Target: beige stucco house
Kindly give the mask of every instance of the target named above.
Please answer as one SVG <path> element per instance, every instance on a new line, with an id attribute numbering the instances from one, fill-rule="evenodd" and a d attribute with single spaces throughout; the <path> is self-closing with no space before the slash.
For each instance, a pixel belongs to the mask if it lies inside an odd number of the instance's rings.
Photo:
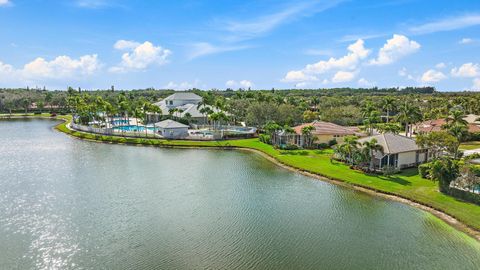
<path id="1" fill-rule="evenodd" d="M 431 155 L 427 149 L 422 148 L 417 145 L 414 139 L 400 135 L 391 133 L 382 134 L 363 138 L 357 140 L 361 143 L 375 139 L 376 139 L 378 144 L 382 146 L 383 150 L 381 151 L 375 151 L 373 154 L 373 161 L 374 169 L 380 170 L 389 166 L 395 169 L 401 169 L 418 166 L 420 164 L 428 161 L 431 159 Z"/>
<path id="2" fill-rule="evenodd" d="M 306 126 L 313 126 L 314 130 L 312 131 L 312 135 L 318 139 L 314 143 L 327 143 L 334 139 L 339 143 L 343 143 L 344 137 L 349 136 L 353 136 L 364 137 L 366 134 L 361 133 L 358 127 L 351 127 L 341 126 L 330 122 L 318 121 L 313 122 L 300 125 L 293 128 L 296 134 L 302 135 L 302 128 Z"/>

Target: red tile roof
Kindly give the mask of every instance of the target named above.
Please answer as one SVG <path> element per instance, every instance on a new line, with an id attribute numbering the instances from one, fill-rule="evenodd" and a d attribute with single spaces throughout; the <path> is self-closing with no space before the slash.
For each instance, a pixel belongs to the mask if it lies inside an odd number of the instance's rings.
<path id="1" fill-rule="evenodd" d="M 416 124 L 416 132 L 419 133 L 419 132 L 423 133 L 443 131 L 442 126 L 447 123 L 445 119 L 437 119 L 435 120 L 429 120 L 422 122 Z M 471 133 L 475 133 L 480 132 L 480 126 L 473 124 L 469 123 L 471 124 L 468 124 L 468 131 Z"/>

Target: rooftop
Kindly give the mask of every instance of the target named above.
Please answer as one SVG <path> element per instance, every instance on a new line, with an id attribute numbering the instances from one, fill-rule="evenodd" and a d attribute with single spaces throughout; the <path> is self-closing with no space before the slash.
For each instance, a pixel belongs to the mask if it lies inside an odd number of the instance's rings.
<path id="1" fill-rule="evenodd" d="M 188 128 L 189 126 L 169 119 L 166 120 L 153 124 L 157 127 L 162 128 Z"/>
<path id="2" fill-rule="evenodd" d="M 390 133 L 385 133 L 383 134 L 375 135 L 359 139 L 358 142 L 362 143 L 367 141 L 371 141 L 372 139 L 376 139 L 378 144 L 382 146 L 384 154 L 392 154 L 404 152 L 416 151 L 422 149 L 416 143 L 414 139 L 404 136 L 396 134 Z"/>
<path id="3" fill-rule="evenodd" d="M 293 128 L 297 134 L 301 134 L 302 132 L 301 133 L 302 128 L 308 126 L 312 126 L 316 129 L 312 131 L 312 134 L 317 135 L 362 135 L 357 127 L 347 127 L 338 125 L 333 123 L 321 121 L 315 121 L 313 122 L 300 125 Z"/>
<path id="4" fill-rule="evenodd" d="M 198 100 L 198 101 L 202 100 L 202 97 L 194 93 L 190 92 L 177 92 L 165 98 L 165 100 Z"/>
<path id="5" fill-rule="evenodd" d="M 419 132 L 434 132 L 443 131 L 442 126 L 447 123 L 445 119 L 436 119 L 434 120 L 429 120 L 422 122 L 416 124 L 416 131 Z M 480 132 L 480 126 L 469 122 L 468 125 L 468 131 L 471 133 L 475 133 Z M 472 117 L 471 114 L 469 118 L 465 117 L 464 119 L 468 122 L 473 116 Z"/>

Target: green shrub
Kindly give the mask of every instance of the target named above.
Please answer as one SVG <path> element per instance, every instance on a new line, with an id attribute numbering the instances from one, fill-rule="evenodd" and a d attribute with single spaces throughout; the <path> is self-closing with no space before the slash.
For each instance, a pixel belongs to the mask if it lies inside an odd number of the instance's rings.
<path id="1" fill-rule="evenodd" d="M 297 150 L 300 148 L 296 145 L 292 144 L 288 144 L 282 147 L 284 148 L 281 149 L 286 150 Z"/>
<path id="2" fill-rule="evenodd" d="M 470 168 L 471 172 L 477 176 L 480 176 L 480 165 L 471 165 Z"/>
<path id="3" fill-rule="evenodd" d="M 325 149 L 329 147 L 329 144 L 325 143 L 320 143 L 316 145 L 316 148 L 321 149 Z"/>
<path id="4" fill-rule="evenodd" d="M 330 147 L 338 144 L 337 140 L 335 139 L 333 139 L 329 141 L 328 144 Z"/>
<path id="5" fill-rule="evenodd" d="M 423 163 L 418 166 L 418 170 L 421 177 L 425 179 L 427 179 L 431 176 L 429 176 L 430 173 L 431 163 Z"/>
<path id="6" fill-rule="evenodd" d="M 266 134 L 260 134 L 259 136 L 259 140 L 264 143 L 269 144 L 271 144 L 271 136 Z"/>

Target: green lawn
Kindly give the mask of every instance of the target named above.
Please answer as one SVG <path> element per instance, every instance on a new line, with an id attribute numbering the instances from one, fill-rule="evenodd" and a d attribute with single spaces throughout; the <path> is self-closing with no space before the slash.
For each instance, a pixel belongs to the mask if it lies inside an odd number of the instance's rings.
<path id="1" fill-rule="evenodd" d="M 463 150 L 469 150 L 476 149 L 480 148 L 480 141 L 472 141 L 470 142 L 465 142 L 460 145 L 460 149 Z"/>
<path id="2" fill-rule="evenodd" d="M 216 142 L 146 139 L 105 136 L 72 131 L 66 127 L 66 122 L 56 126 L 58 130 L 77 137 L 94 140 L 100 140 L 115 143 L 124 143 L 153 145 L 167 147 L 229 147 L 248 148 L 258 150 L 269 155 L 284 164 L 289 166 L 343 182 L 403 197 L 440 210 L 454 217 L 470 227 L 480 230 L 480 206 L 460 201 L 452 197 L 443 194 L 438 191 L 437 183 L 421 178 L 416 169 L 407 170 L 389 177 L 368 174 L 350 169 L 349 167 L 342 163 L 330 160 L 331 150 L 280 151 L 275 149 L 270 145 L 265 144 L 256 139 L 247 139 Z M 59 116 L 57 117 L 70 121 L 72 116 Z"/>

